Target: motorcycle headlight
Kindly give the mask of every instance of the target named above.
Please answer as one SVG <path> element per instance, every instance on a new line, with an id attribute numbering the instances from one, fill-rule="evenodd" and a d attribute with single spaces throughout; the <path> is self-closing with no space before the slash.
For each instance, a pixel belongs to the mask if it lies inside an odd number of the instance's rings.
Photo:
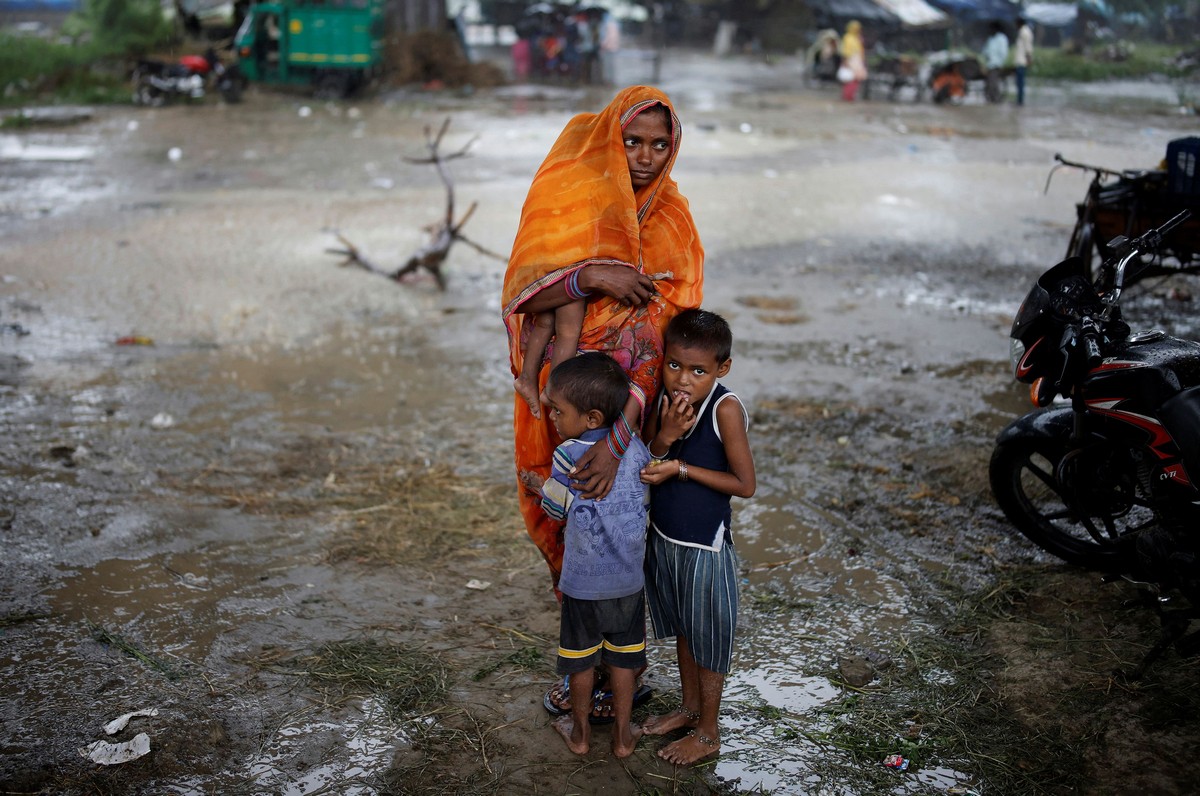
<path id="1" fill-rule="evenodd" d="M 1012 371 L 1015 373 L 1018 365 L 1024 356 L 1026 350 L 1024 344 L 1020 339 L 1014 338 L 1010 338 L 1010 363 Z"/>

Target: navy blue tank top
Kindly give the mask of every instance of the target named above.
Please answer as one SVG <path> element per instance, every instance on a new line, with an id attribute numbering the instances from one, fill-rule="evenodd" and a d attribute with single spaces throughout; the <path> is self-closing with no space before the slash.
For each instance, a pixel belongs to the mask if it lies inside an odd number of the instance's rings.
<path id="1" fill-rule="evenodd" d="M 679 543 L 716 550 L 726 543 L 731 543 L 731 496 L 690 480 L 685 482 L 673 478 L 652 488 L 650 517 L 654 527 L 667 538 Z M 735 395 L 718 382 L 700 408 L 698 418 L 690 430 L 671 446 L 665 458 L 681 459 L 689 465 L 720 471 L 729 471 L 728 460 L 716 425 L 716 409 L 720 401 L 727 396 L 736 401 Z M 665 396 L 660 392 L 657 403 L 661 419 Z"/>

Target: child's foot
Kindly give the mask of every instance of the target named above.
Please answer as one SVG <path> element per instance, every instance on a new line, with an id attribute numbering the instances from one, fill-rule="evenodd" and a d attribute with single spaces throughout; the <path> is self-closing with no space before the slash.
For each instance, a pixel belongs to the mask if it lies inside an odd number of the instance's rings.
<path id="1" fill-rule="evenodd" d="M 514 380 L 514 389 L 520 397 L 524 399 L 534 417 L 541 418 L 541 405 L 538 390 L 536 384 L 532 384 L 523 378 L 518 378 Z"/>
<path id="2" fill-rule="evenodd" d="M 658 752 L 660 758 L 679 766 L 690 765 L 718 753 L 720 749 L 720 742 L 693 729 L 682 738 L 669 744 Z"/>
<path id="3" fill-rule="evenodd" d="M 588 753 L 590 746 L 590 740 L 586 722 L 582 728 L 577 727 L 571 715 L 566 715 L 560 717 L 552 722 L 552 726 L 564 739 L 569 749 L 577 755 L 584 755 Z"/>
<path id="4" fill-rule="evenodd" d="M 665 735 L 683 726 L 694 727 L 699 721 L 700 715 L 683 707 L 679 707 L 668 713 L 649 717 L 642 726 L 646 735 Z"/>
<path id="5" fill-rule="evenodd" d="M 615 757 L 619 759 L 623 759 L 629 757 L 635 750 L 638 741 L 643 734 L 643 729 L 636 724 L 631 723 L 629 726 L 628 738 L 619 738 L 619 734 L 614 731 L 612 742 L 612 751 Z"/>

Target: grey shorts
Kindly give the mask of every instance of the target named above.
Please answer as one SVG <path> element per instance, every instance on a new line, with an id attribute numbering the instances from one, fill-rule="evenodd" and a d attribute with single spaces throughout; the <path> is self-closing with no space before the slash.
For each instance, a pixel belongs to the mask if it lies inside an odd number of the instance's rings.
<path id="1" fill-rule="evenodd" d="M 635 594 L 620 598 L 600 600 L 578 600 L 564 594 L 562 599 L 560 625 L 560 640 L 557 661 L 557 672 L 563 676 L 585 671 L 601 662 L 623 669 L 640 669 L 646 665 L 645 598 L 644 590 Z"/>
<path id="2" fill-rule="evenodd" d="M 698 665 L 710 671 L 727 675 L 730 668 L 739 602 L 738 587 L 738 558 L 732 545 L 727 543 L 716 551 L 673 543 L 652 528 L 648 535 L 645 571 L 647 600 L 655 639 L 682 635 Z"/>

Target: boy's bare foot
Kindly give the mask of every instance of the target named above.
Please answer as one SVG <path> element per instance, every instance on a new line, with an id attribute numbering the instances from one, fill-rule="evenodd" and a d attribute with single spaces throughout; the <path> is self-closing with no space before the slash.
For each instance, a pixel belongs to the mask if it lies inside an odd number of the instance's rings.
<path id="1" fill-rule="evenodd" d="M 693 727 L 699 722 L 700 715 L 683 707 L 679 707 L 671 712 L 650 717 L 643 723 L 642 727 L 646 735 L 662 735 L 667 734 L 678 728 L 686 726 Z"/>
<path id="2" fill-rule="evenodd" d="M 536 384 L 532 384 L 523 378 L 518 378 L 514 380 L 514 389 L 520 397 L 524 399 L 534 417 L 541 418 L 541 405 L 538 390 Z"/>
<path id="3" fill-rule="evenodd" d="M 583 728 L 577 728 L 570 714 L 559 717 L 551 723 L 554 729 L 564 738 L 569 749 L 577 755 L 583 755 L 588 753 L 590 746 L 590 734 L 585 723 Z"/>
<path id="4" fill-rule="evenodd" d="M 720 742 L 701 733 L 696 730 L 691 730 L 682 738 L 669 744 L 658 752 L 659 757 L 676 765 L 690 765 L 718 753 L 720 749 Z"/>
<path id="5" fill-rule="evenodd" d="M 628 740 L 622 739 L 619 741 L 618 733 L 614 732 L 612 740 L 612 751 L 615 757 L 619 759 L 623 759 L 630 756 L 635 750 L 638 741 L 643 734 L 643 729 L 636 724 L 631 723 L 629 726 Z"/>

